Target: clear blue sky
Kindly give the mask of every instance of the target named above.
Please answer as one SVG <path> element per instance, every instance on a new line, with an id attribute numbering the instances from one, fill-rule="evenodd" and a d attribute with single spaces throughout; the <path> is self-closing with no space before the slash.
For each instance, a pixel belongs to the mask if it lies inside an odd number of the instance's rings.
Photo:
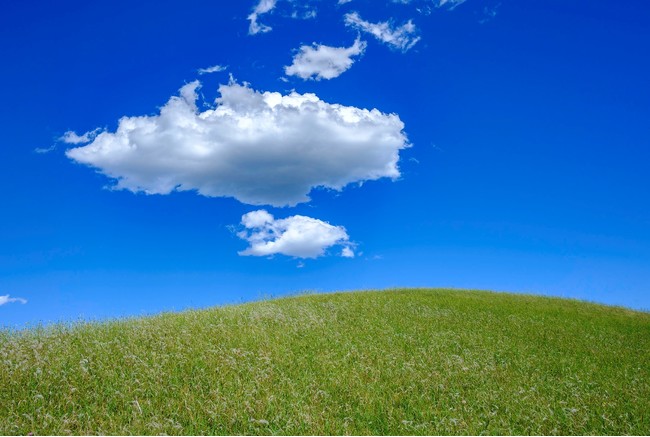
<path id="1" fill-rule="evenodd" d="M 476 288 L 563 296 L 650 310 L 650 7 L 646 1 L 534 1 L 494 0 L 382 2 L 363 0 L 280 1 L 113 1 L 8 2 L 0 15 L 3 96 L 0 152 L 0 325 L 21 326 L 42 322 L 135 315 L 249 300 L 307 290 L 323 291 L 410 286 Z M 147 124 L 128 132 L 128 124 Z"/>

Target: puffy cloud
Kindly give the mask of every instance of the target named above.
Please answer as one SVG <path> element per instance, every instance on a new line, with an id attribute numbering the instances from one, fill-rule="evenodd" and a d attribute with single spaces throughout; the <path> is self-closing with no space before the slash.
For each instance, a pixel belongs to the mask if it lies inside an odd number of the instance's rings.
<path id="1" fill-rule="evenodd" d="M 405 52 L 412 48 L 421 38 L 416 36 L 417 30 L 415 25 L 410 20 L 401 26 L 395 27 L 389 22 L 373 23 L 363 20 L 357 12 L 349 13 L 344 16 L 345 24 L 351 27 L 371 34 L 379 40 L 385 43 L 391 47 Z"/>
<path id="2" fill-rule="evenodd" d="M 285 74 L 297 76 L 305 80 L 311 78 L 316 80 L 336 78 L 351 67 L 354 62 L 352 57 L 362 55 L 367 44 L 357 38 L 352 46 L 348 47 L 333 47 L 317 44 L 310 46 L 304 45 L 300 47 L 299 51 L 294 58 L 292 65 L 285 67 Z"/>
<path id="3" fill-rule="evenodd" d="M 214 66 L 203 68 L 198 69 L 197 71 L 199 75 L 212 73 L 226 71 L 227 67 L 219 65 L 214 65 Z"/>
<path id="4" fill-rule="evenodd" d="M 3 295 L 1 296 L 0 297 L 0 306 L 10 303 L 17 303 L 26 304 L 27 300 L 23 298 L 13 298 L 9 296 L 11 295 Z"/>
<path id="5" fill-rule="evenodd" d="M 350 247 L 346 246 L 345 248 L 344 246 L 341 252 L 341 256 L 344 257 L 348 258 L 352 258 L 355 256 L 354 252 Z"/>
<path id="6" fill-rule="evenodd" d="M 198 80 L 186 85 L 161 108 L 159 115 L 126 117 L 120 118 L 116 132 L 100 132 L 90 144 L 66 150 L 66 155 L 76 162 L 94 167 L 107 176 L 116 180 L 115 188 L 152 194 L 167 194 L 173 191 L 197 190 L 202 195 L 213 197 L 233 197 L 246 204 L 284 206 L 308 201 L 310 191 L 317 187 L 340 190 L 348 184 L 382 178 L 397 178 L 400 174 L 398 167 L 399 151 L 409 146 L 400 118 L 394 114 L 324 102 L 314 94 L 257 92 L 247 84 L 238 84 L 232 78 L 229 84 L 219 86 L 220 96 L 213 107 L 201 112 L 196 107 Z"/>
<path id="7" fill-rule="evenodd" d="M 249 34 L 253 35 L 259 33 L 263 33 L 271 31 L 273 29 L 271 27 L 257 22 L 259 16 L 267 13 L 274 9 L 276 5 L 276 0 L 260 0 L 253 10 L 253 12 L 247 17 L 250 22 L 249 27 Z"/>
<path id="8" fill-rule="evenodd" d="M 344 227 L 331 225 L 326 222 L 314 218 L 298 215 L 293 216 L 283 219 L 275 219 L 271 214 L 264 210 L 258 210 L 243 215 L 241 220 L 244 230 L 238 232 L 237 236 L 247 241 L 250 246 L 246 249 L 239 252 L 240 255 L 261 256 L 268 256 L 279 254 L 300 258 L 315 258 L 325 255 L 328 248 L 338 245 L 343 246 L 341 256 L 350 258 L 354 256 L 349 237 Z"/>

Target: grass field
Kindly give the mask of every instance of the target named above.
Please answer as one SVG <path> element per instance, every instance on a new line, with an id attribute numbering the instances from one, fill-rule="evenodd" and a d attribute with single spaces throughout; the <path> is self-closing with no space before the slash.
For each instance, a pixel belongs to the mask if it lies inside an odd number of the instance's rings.
<path id="1" fill-rule="evenodd" d="M 568 300 L 487 292 L 420 289 L 309 295 L 210 309 L 107 322 L 59 326 L 16 332 L 0 331 L 0 434 L 364 434 L 650 434 L 650 314 Z"/>

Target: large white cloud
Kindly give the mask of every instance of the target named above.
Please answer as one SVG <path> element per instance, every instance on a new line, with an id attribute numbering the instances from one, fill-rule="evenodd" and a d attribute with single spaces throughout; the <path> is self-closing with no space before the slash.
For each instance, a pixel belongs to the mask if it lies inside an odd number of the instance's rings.
<path id="1" fill-rule="evenodd" d="M 417 35 L 417 28 L 410 20 L 401 26 L 397 27 L 393 26 L 390 22 L 386 22 L 372 23 L 364 20 L 355 12 L 344 15 L 345 24 L 350 27 L 369 33 L 379 40 L 393 48 L 405 52 L 412 48 L 421 38 Z"/>
<path id="2" fill-rule="evenodd" d="M 258 92 L 231 79 L 230 83 L 219 87 L 220 96 L 213 107 L 200 113 L 196 105 L 198 80 L 186 85 L 161 108 L 158 115 L 120 118 L 116 132 L 101 132 L 87 145 L 66 150 L 66 155 L 76 162 L 94 167 L 117 182 L 114 188 L 153 194 L 167 194 L 173 191 L 196 190 L 203 195 L 233 197 L 246 204 L 284 206 L 308 201 L 310 191 L 317 186 L 340 190 L 348 184 L 387 177 L 395 179 L 400 175 L 398 167 L 399 151 L 410 145 L 403 131 L 404 126 L 398 115 L 324 102 L 313 94 Z"/>
<path id="3" fill-rule="evenodd" d="M 305 80 L 310 78 L 318 80 L 336 78 L 351 67 L 354 62 L 353 57 L 363 54 L 367 44 L 357 38 L 352 46 L 348 47 L 332 47 L 324 45 L 316 44 L 312 46 L 304 45 L 300 47 L 299 52 L 295 55 L 292 65 L 285 67 L 285 74 L 297 76 Z"/>
<path id="4" fill-rule="evenodd" d="M 340 256 L 351 258 L 354 254 L 345 228 L 331 225 L 323 221 L 314 218 L 298 215 L 293 216 L 283 219 L 275 219 L 271 214 L 264 210 L 258 210 L 243 215 L 241 223 L 245 229 L 236 234 L 249 243 L 249 248 L 239 252 L 240 255 L 267 256 L 278 254 L 301 258 L 315 258 L 325 255 L 328 248 L 335 246 L 341 246 Z"/>
<path id="5" fill-rule="evenodd" d="M 9 296 L 11 295 L 0 295 L 0 306 L 10 303 L 17 303 L 26 304 L 27 300 L 23 298 L 17 297 L 19 298 L 13 298 Z"/>

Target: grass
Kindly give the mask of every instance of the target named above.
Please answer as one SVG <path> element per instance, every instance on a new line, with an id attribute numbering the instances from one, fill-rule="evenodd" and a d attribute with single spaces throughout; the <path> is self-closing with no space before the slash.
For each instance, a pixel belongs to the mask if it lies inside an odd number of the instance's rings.
<path id="1" fill-rule="evenodd" d="M 650 314 L 570 300 L 474 291 L 419 289 L 309 295 L 203 310 L 161 314 L 153 317 L 15 331 L 0 331 L 0 434 L 380 434 L 650 434 Z"/>

